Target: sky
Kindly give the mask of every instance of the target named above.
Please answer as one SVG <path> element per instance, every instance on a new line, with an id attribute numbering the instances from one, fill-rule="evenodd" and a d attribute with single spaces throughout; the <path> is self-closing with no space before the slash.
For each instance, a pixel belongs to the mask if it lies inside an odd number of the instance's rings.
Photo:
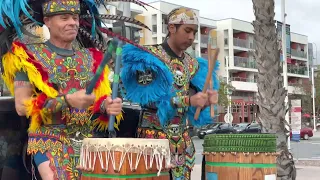
<path id="1" fill-rule="evenodd" d="M 320 0 L 286 0 L 286 15 L 287 13 L 286 23 L 291 25 L 290 26 L 291 31 L 300 34 L 307 35 L 309 43 L 313 43 L 317 44 L 319 57 L 317 57 L 316 64 L 320 64 Z M 252 22 L 255 18 L 253 12 L 253 7 L 252 0 L 164 0 L 164 1 L 200 10 L 200 16 L 216 20 L 230 18 L 235 18 L 246 21 Z M 281 0 L 275 0 L 275 12 L 276 14 L 275 19 L 281 22 Z M 141 0 L 148 3 L 156 1 L 158 0 Z M 316 56 L 316 53 L 313 54 Z"/>

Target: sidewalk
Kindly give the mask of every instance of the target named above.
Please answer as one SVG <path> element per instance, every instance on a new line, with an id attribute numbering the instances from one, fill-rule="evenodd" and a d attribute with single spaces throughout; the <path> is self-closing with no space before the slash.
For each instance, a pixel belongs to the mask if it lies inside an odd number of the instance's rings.
<path id="1" fill-rule="evenodd" d="M 297 179 L 295 180 L 319 180 L 320 178 L 320 167 L 308 166 L 296 166 L 297 172 Z M 192 180 L 200 180 L 201 178 L 201 165 L 195 165 L 195 166 L 192 172 L 191 179 Z"/>

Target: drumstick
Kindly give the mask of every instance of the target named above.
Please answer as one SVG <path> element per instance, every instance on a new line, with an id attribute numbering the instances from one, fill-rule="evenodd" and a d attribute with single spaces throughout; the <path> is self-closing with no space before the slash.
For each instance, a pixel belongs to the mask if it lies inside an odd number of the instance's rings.
<path id="1" fill-rule="evenodd" d="M 110 44 L 107 50 L 104 55 L 104 57 L 97 69 L 96 72 L 96 73 L 93 78 L 90 82 L 88 87 L 86 89 L 86 93 L 87 95 L 92 93 L 94 88 L 102 73 L 105 67 L 111 59 L 112 57 L 112 53 L 114 49 L 114 45 L 111 44 L 118 42 L 117 41 L 115 38 Z"/>
<path id="2" fill-rule="evenodd" d="M 119 41 L 118 44 L 116 51 L 116 55 L 115 68 L 113 77 L 112 92 L 112 99 L 116 99 L 118 96 L 118 92 L 120 76 L 119 77 L 120 69 L 120 65 L 122 53 L 121 54 L 122 50 L 123 42 L 121 41 Z M 116 137 L 116 132 L 114 129 L 115 116 L 114 115 L 110 115 L 109 121 L 108 124 L 109 138 L 113 138 Z"/>
<path id="3" fill-rule="evenodd" d="M 212 75 L 214 67 L 214 66 L 216 63 L 217 57 L 219 52 L 219 48 L 217 48 L 214 55 L 214 59 L 211 61 L 207 63 L 211 63 L 210 68 L 208 71 L 206 78 L 206 79 L 203 90 L 202 91 L 204 94 L 207 91 L 209 84 L 211 77 L 212 79 Z M 198 107 L 196 110 L 196 112 L 194 116 L 194 118 L 196 121 L 199 117 L 201 109 L 201 107 Z"/>

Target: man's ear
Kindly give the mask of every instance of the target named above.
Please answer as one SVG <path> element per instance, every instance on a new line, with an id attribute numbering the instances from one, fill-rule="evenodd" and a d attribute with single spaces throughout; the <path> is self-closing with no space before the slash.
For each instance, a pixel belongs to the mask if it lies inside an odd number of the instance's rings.
<path id="1" fill-rule="evenodd" d="M 43 20 L 45 25 L 49 28 L 50 28 L 50 18 L 48 17 L 44 17 Z"/>
<path id="2" fill-rule="evenodd" d="M 172 34 L 174 34 L 176 31 L 176 26 L 173 24 L 169 24 L 168 27 L 168 31 Z"/>

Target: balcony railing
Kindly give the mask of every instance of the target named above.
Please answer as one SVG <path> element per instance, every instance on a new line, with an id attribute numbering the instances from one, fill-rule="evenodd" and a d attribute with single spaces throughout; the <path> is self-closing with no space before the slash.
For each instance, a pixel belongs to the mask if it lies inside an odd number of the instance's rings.
<path id="1" fill-rule="evenodd" d="M 230 77 L 231 81 L 235 81 L 246 82 L 256 83 L 258 81 L 254 78 L 249 78 L 235 77 L 231 77 L 231 79 Z"/>
<path id="2" fill-rule="evenodd" d="M 288 83 L 289 86 L 298 87 L 303 85 L 300 83 L 292 83 L 288 82 Z"/>
<path id="3" fill-rule="evenodd" d="M 303 66 L 301 66 L 289 65 L 288 63 L 287 67 L 288 69 L 288 73 L 303 75 L 308 75 L 308 68 Z"/>
<path id="4" fill-rule="evenodd" d="M 239 67 L 247 68 L 251 68 L 256 69 L 256 64 L 255 60 L 244 57 L 234 56 L 234 66 Z"/>
<path id="5" fill-rule="evenodd" d="M 249 48 L 249 42 L 250 41 L 236 38 L 233 38 L 233 42 L 234 46 L 236 46 L 245 48 Z"/>
<path id="6" fill-rule="evenodd" d="M 302 51 L 294 50 L 296 49 L 291 49 L 291 52 L 292 56 L 303 58 L 307 59 L 307 53 Z"/>

